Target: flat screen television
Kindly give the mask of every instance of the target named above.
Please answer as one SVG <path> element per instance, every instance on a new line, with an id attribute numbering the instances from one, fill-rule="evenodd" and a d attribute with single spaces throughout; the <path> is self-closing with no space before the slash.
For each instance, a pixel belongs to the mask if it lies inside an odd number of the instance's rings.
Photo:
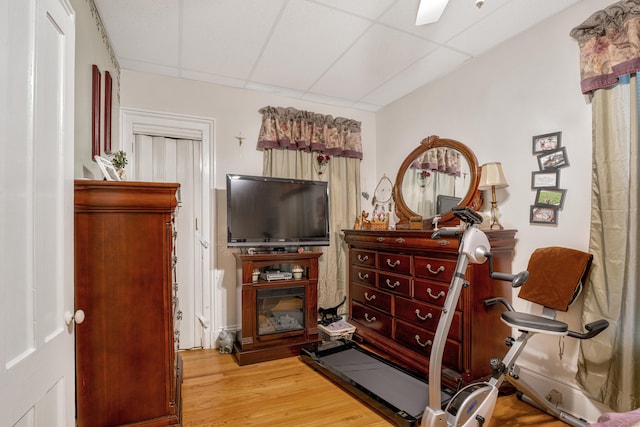
<path id="1" fill-rule="evenodd" d="M 227 204 L 227 247 L 269 247 L 306 246 L 329 246 L 329 210 L 328 187 L 326 182 L 305 180 L 228 174 L 226 178 Z"/>

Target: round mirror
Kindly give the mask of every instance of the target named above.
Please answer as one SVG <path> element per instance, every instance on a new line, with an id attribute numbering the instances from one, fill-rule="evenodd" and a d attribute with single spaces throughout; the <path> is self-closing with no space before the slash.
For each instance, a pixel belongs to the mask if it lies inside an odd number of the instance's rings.
<path id="1" fill-rule="evenodd" d="M 482 193 L 477 190 L 480 172 L 475 155 L 469 148 L 457 141 L 450 139 L 442 139 L 437 136 L 431 136 L 422 140 L 420 146 L 410 153 L 399 169 L 394 190 L 398 219 L 397 228 L 415 228 L 408 223 L 422 222 L 418 228 L 431 229 L 434 216 L 440 217 L 438 224 L 445 226 L 458 224 L 450 209 L 455 205 L 468 206 L 477 211 L 483 205 Z"/>

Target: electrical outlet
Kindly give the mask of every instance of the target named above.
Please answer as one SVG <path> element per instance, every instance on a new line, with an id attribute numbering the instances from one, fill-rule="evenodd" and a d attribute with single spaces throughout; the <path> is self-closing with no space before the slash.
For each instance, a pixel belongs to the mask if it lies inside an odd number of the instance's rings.
<path id="1" fill-rule="evenodd" d="M 563 398 L 562 393 L 554 389 L 552 389 L 546 397 L 548 401 L 556 406 L 562 404 Z"/>

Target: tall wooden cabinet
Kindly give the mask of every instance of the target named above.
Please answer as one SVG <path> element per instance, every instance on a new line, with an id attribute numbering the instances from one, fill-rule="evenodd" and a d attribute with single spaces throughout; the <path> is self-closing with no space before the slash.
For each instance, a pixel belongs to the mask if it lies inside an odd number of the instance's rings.
<path id="1" fill-rule="evenodd" d="M 428 374 L 431 346 L 452 276 L 456 267 L 458 243 L 456 238 L 431 239 L 432 231 L 397 230 L 379 231 L 345 230 L 345 240 L 350 246 L 350 321 L 356 328 L 356 336 L 390 356 L 393 360 L 424 374 Z M 489 276 L 488 262 L 483 264 L 469 264 L 465 277 L 470 285 L 462 291 L 451 326 L 443 357 L 443 367 L 460 375 L 463 381 L 468 382 L 490 374 L 489 359 L 506 353 L 505 338 L 510 335 L 510 329 L 500 321 L 500 310 L 494 307 L 488 309 L 483 306 L 483 299 L 500 296 L 511 301 L 511 287 L 509 283 L 492 280 Z M 515 230 L 487 231 L 494 256 L 494 271 L 510 272 L 515 240 Z M 443 382 L 455 385 L 451 376 L 443 376 Z"/>
<path id="2" fill-rule="evenodd" d="M 85 321 L 76 325 L 77 423 L 78 427 L 141 424 L 148 426 L 180 426 L 180 409 L 181 369 L 174 342 L 174 315 L 177 303 L 174 280 L 175 259 L 173 240 L 175 236 L 173 218 L 177 203 L 178 184 L 94 181 L 77 180 L 75 186 L 75 307 L 85 312 Z"/>

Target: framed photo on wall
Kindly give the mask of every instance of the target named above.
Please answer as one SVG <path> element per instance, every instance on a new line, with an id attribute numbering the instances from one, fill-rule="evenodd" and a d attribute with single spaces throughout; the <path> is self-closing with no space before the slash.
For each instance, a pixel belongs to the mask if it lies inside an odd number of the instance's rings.
<path id="1" fill-rule="evenodd" d="M 562 132 L 555 132 L 546 134 L 534 136 L 532 139 L 532 154 L 538 154 L 542 153 L 546 151 L 554 150 L 558 149 L 561 145 L 561 136 Z"/>
<path id="2" fill-rule="evenodd" d="M 530 223 L 547 224 L 557 224 L 557 218 L 558 208 L 554 206 L 548 206 L 532 205 L 530 208 Z"/>
<path id="3" fill-rule="evenodd" d="M 545 206 L 554 206 L 562 209 L 566 193 L 566 189 L 541 189 L 543 188 L 537 190 L 535 202 L 536 205 Z"/>
<path id="4" fill-rule="evenodd" d="M 532 172 L 531 185 L 531 189 L 539 189 L 543 188 L 556 189 L 559 187 L 559 182 L 560 170 L 551 170 L 549 171 L 536 171 Z"/>
<path id="5" fill-rule="evenodd" d="M 545 151 L 537 156 L 540 171 L 541 170 L 551 170 L 565 167 L 569 166 L 569 164 L 566 152 L 566 148 L 562 147 L 554 150 Z"/>

